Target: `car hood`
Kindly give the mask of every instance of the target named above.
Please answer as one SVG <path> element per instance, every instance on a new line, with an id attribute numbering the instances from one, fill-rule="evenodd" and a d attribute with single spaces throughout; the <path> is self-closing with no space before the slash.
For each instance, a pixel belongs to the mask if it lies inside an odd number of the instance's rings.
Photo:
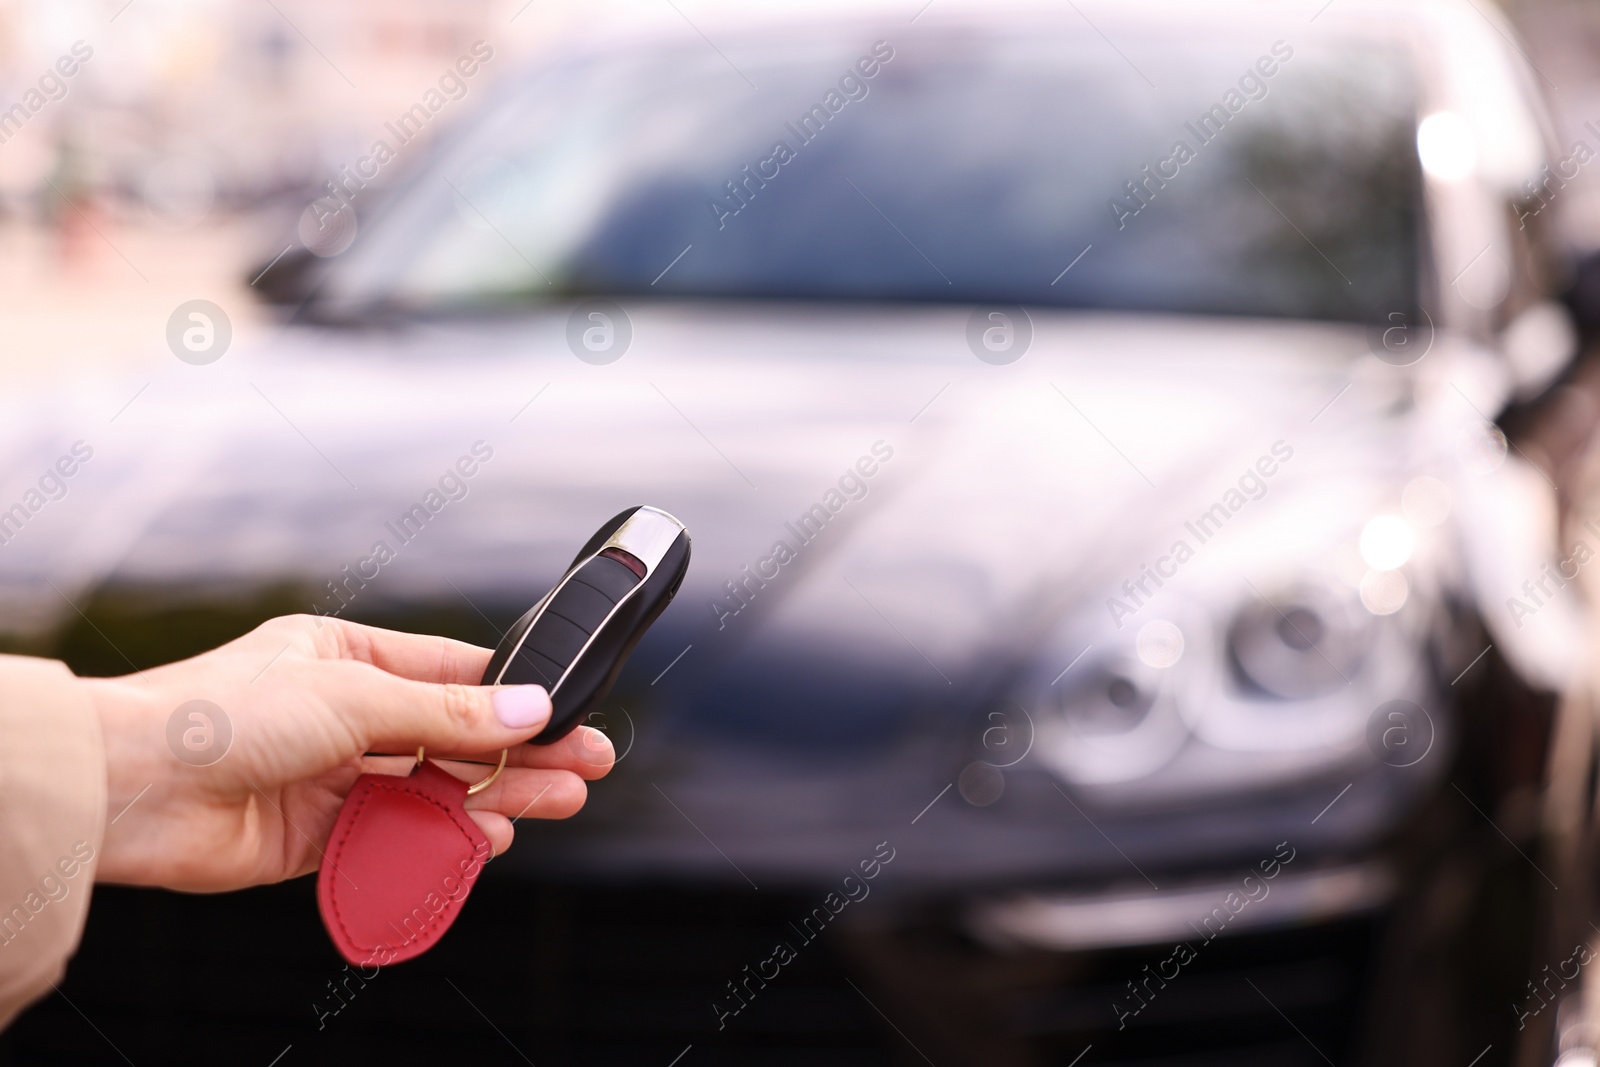
<path id="1" fill-rule="evenodd" d="M 1120 628 L 1105 604 L 1277 447 L 1275 472 L 1175 598 L 1205 599 L 1233 566 L 1264 588 L 1292 576 L 1306 555 L 1347 548 L 1364 517 L 1394 508 L 1406 479 L 1430 471 L 1455 481 L 1498 388 L 1486 360 L 1442 344 L 1421 373 L 1374 360 L 1358 327 L 1034 312 L 1032 346 L 1010 365 L 989 365 L 967 348 L 969 309 L 872 309 L 644 303 L 628 307 L 633 343 L 616 363 L 592 366 L 567 348 L 569 308 L 510 318 L 355 330 L 291 327 L 205 367 L 184 365 L 31 404 L 8 419 L 13 454 L 42 469 L 81 438 L 94 456 L 0 552 L 0 587 L 13 628 L 58 623 L 87 590 L 105 583 L 215 594 L 286 582 L 306 590 L 306 610 L 367 617 L 422 603 L 466 603 L 501 627 L 546 591 L 593 528 L 627 506 L 648 502 L 678 515 L 693 535 L 693 563 L 677 599 L 634 657 L 606 714 L 625 759 L 573 831 L 551 830 L 546 860 L 617 869 L 724 870 L 690 824 L 760 872 L 799 872 L 906 825 L 955 771 L 947 751 L 981 705 L 1051 648 L 1063 619 L 1079 618 L 1078 633 Z M 1100 854 L 1080 828 L 1049 824 L 1024 843 L 1056 861 Z M 1496 495 L 1478 482 L 1457 491 L 1466 511 Z M 1495 559 L 1508 574 L 1534 574 L 1537 561 Z M 1181 848 L 1215 849 L 1214 831 L 1200 831 Z M 1237 817 L 1228 833 L 1271 832 Z"/>
<path id="2" fill-rule="evenodd" d="M 695 536 L 695 563 L 683 596 L 699 604 L 761 557 L 863 457 L 880 467 L 841 509 L 827 551 L 858 545 L 863 584 L 884 567 L 917 569 L 942 609 L 910 620 L 938 650 L 959 656 L 994 611 L 1035 590 L 1039 567 L 1077 576 L 1107 560 L 1106 536 L 1126 547 L 1134 526 L 1214 494 L 1205 476 L 1252 461 L 1285 434 L 1303 439 L 1309 419 L 1351 381 L 1361 335 L 1333 327 L 1037 314 L 1033 348 L 1012 366 L 983 365 L 965 348 L 966 314 L 942 311 L 809 313 L 665 305 L 632 309 L 634 344 L 618 363 L 591 367 L 567 351 L 564 313 L 474 324 L 428 323 L 364 331 L 292 328 L 208 367 L 181 366 L 12 406 L 5 431 L 18 474 L 44 467 L 82 438 L 96 455 L 0 558 L 11 626 L 28 624 L 30 607 L 58 613 L 29 572 L 71 579 L 74 588 L 100 582 L 221 585 L 291 579 L 320 587 L 386 539 L 398 556 L 363 596 L 408 598 L 449 588 L 516 600 L 548 583 L 593 526 L 625 505 L 649 500 L 683 517 Z M 477 444 L 492 455 L 441 507 L 423 535 L 401 546 L 392 526 Z M 1357 465 L 1393 460 L 1391 449 L 1335 410 L 1319 431 L 1352 430 Z M 1381 409 L 1398 401 L 1393 388 L 1381 396 L 1346 391 L 1340 409 Z"/>

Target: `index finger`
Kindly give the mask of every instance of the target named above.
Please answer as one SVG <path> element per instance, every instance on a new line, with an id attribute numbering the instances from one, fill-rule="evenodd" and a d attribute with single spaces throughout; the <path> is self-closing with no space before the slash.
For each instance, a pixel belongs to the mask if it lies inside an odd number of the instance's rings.
<path id="1" fill-rule="evenodd" d="M 368 663 L 386 672 L 409 680 L 434 683 L 480 684 L 492 654 L 489 649 L 436 635 L 416 634 L 379 628 L 342 620 L 323 618 L 324 623 L 331 622 L 341 658 Z"/>

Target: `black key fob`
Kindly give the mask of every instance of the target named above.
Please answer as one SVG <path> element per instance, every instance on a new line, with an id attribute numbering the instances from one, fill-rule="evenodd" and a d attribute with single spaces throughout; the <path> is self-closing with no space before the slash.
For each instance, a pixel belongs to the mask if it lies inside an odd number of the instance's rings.
<path id="1" fill-rule="evenodd" d="M 540 684 L 549 691 L 553 707 L 551 721 L 530 743 L 551 744 L 568 735 L 609 692 L 629 655 L 677 591 L 688 568 L 691 541 L 684 525 L 665 511 L 644 505 L 623 512 L 604 525 L 581 550 L 553 589 L 506 633 L 493 655 L 481 684 Z"/>

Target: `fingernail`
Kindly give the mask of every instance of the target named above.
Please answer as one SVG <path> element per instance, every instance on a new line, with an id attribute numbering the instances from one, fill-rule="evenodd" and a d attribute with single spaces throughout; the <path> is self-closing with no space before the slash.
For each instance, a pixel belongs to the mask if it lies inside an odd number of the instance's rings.
<path id="1" fill-rule="evenodd" d="M 597 766 L 613 762 L 615 758 L 613 747 L 609 739 L 602 731 L 592 728 L 585 728 L 574 733 L 570 742 L 579 758 L 588 764 Z"/>
<path id="2" fill-rule="evenodd" d="M 542 723 L 548 719 L 551 710 L 548 695 L 543 687 L 535 685 L 522 685 L 498 689 L 492 696 L 492 705 L 497 718 L 508 729 L 522 729 Z"/>

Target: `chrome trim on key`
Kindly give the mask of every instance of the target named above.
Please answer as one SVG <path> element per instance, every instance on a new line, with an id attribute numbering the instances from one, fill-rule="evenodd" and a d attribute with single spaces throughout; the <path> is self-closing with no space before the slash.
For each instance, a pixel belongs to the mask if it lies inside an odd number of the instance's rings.
<path id="1" fill-rule="evenodd" d="M 654 572 L 675 540 L 685 529 L 684 525 L 672 515 L 654 507 L 642 506 L 616 530 L 601 548 L 613 547 L 623 550 L 641 560 L 647 567 L 646 579 Z"/>

